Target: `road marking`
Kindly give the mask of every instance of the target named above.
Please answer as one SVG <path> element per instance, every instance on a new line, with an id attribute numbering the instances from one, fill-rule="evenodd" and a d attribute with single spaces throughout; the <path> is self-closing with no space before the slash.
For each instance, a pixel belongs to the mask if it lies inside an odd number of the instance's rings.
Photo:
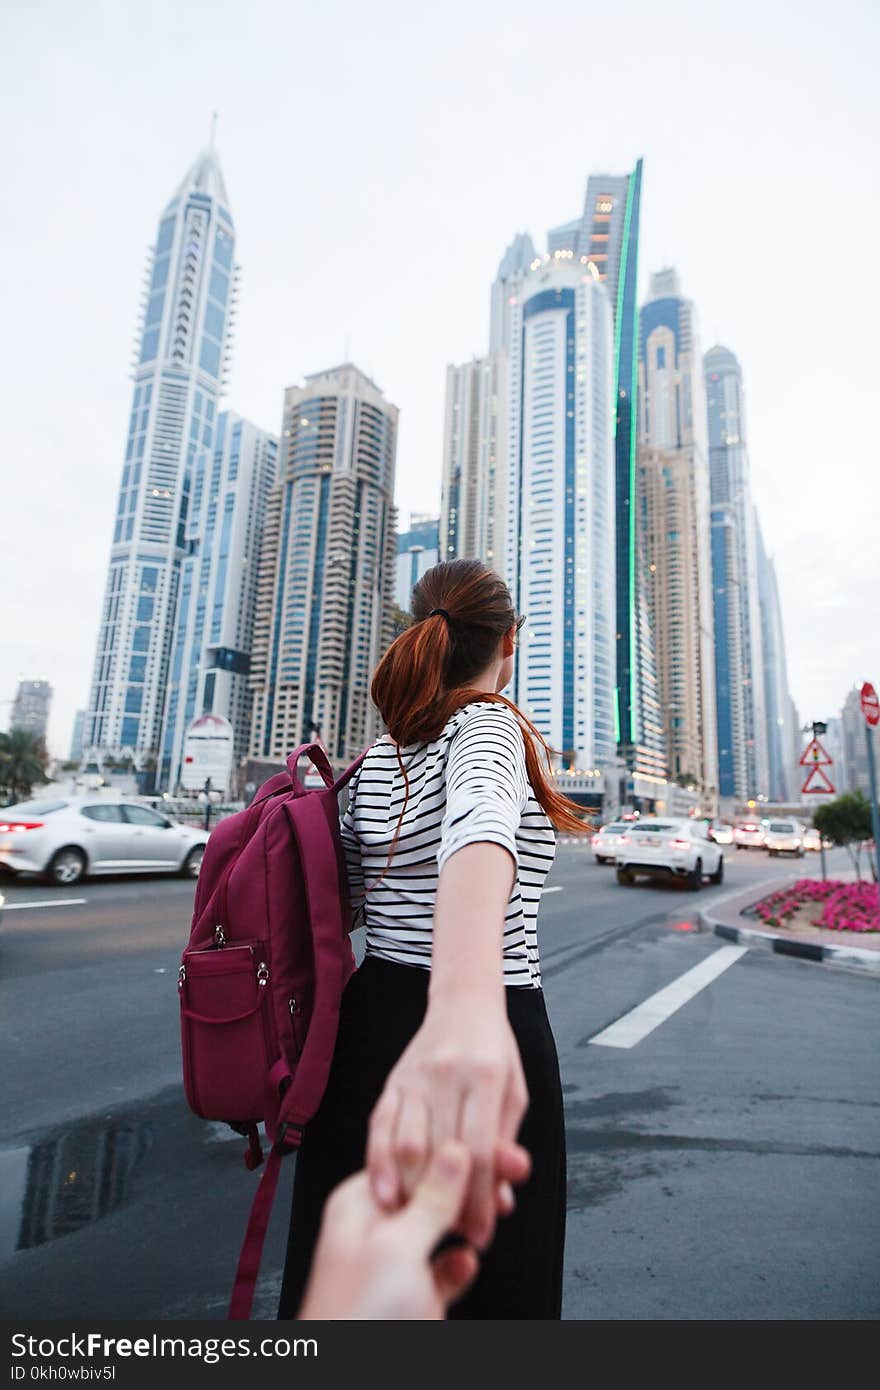
<path id="1" fill-rule="evenodd" d="M 590 1044 L 627 1049 L 634 1046 L 672 1015 L 746 953 L 749 947 L 735 946 L 724 946 L 714 953 L 589 1040 Z"/>
<path id="2" fill-rule="evenodd" d="M 23 910 L 41 908 L 52 908 L 64 906 L 85 904 L 88 900 L 83 898 L 60 900 L 31 901 L 18 903 L 7 903 L 3 906 L 2 911 Z"/>
<path id="3" fill-rule="evenodd" d="M 543 894 L 547 894 L 562 891 L 562 885 L 548 887 L 543 889 Z"/>

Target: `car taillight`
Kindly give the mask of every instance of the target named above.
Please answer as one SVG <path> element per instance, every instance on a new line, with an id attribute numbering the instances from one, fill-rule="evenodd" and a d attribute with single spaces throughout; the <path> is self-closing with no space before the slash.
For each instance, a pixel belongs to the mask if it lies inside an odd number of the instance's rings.
<path id="1" fill-rule="evenodd" d="M 0 833 L 18 832 L 41 828 L 43 827 L 44 822 L 32 822 L 11 821 L 7 822 L 0 822 Z"/>
<path id="2" fill-rule="evenodd" d="M 674 839 L 669 842 L 671 847 L 678 848 L 687 848 L 689 843 L 686 839 Z"/>

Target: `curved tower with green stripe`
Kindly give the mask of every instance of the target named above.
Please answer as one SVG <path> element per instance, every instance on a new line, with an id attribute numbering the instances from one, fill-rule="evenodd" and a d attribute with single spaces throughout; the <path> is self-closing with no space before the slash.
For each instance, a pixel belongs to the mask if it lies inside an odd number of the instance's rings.
<path id="1" fill-rule="evenodd" d="M 666 760 L 653 640 L 642 580 L 642 548 L 637 503 L 636 477 L 638 345 L 638 252 L 642 167 L 641 158 L 630 175 L 591 175 L 588 181 L 582 217 L 548 232 L 548 252 L 565 251 L 588 258 L 607 285 L 614 314 L 615 417 L 614 422 L 615 475 L 616 658 L 615 725 L 619 754 L 632 774 L 652 781 L 665 779 Z"/>

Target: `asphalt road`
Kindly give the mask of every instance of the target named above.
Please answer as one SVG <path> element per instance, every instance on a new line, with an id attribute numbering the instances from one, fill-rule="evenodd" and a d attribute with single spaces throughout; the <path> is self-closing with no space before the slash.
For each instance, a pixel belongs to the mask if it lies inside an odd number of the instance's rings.
<path id="1" fill-rule="evenodd" d="M 693 928 L 695 909 L 721 894 L 785 876 L 792 868 L 757 854 L 727 852 L 727 882 L 696 895 L 672 886 L 622 888 L 585 848 L 561 845 L 540 913 L 545 986 L 564 1073 L 569 1157 L 569 1209 L 564 1316 L 571 1319 L 873 1318 L 880 1310 L 880 1102 L 874 1077 L 878 1037 L 878 981 L 865 973 L 731 948 Z M 141 877 L 88 882 L 70 891 L 3 881 L 8 907 L 0 934 L 0 1002 L 5 1060 L 0 1117 L 0 1310 L 6 1317 L 222 1318 L 256 1177 L 242 1166 L 242 1141 L 191 1116 L 181 1096 L 175 971 L 188 931 L 194 886 L 182 880 Z M 291 1172 L 285 1172 L 266 1251 L 256 1316 L 273 1317 L 279 1284 Z M 646 1033 L 631 1012 L 696 968 L 715 977 Z M 619 1019 L 632 1045 L 606 1047 L 598 1035 Z M 797 868 L 818 874 L 818 855 Z"/>

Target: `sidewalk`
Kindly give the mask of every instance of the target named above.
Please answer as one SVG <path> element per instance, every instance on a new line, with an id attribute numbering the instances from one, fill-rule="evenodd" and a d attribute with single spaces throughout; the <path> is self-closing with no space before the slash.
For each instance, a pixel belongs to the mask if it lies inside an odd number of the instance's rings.
<path id="1" fill-rule="evenodd" d="M 748 915 L 750 909 L 771 892 L 789 886 L 804 874 L 794 874 L 783 880 L 777 878 L 754 884 L 747 889 L 716 898 L 697 913 L 700 928 L 727 940 L 744 945 L 767 948 L 779 954 L 790 955 L 817 962 L 830 962 L 880 972 L 880 933 L 840 932 L 812 927 L 778 927 L 771 930 L 756 925 L 758 919 Z"/>

